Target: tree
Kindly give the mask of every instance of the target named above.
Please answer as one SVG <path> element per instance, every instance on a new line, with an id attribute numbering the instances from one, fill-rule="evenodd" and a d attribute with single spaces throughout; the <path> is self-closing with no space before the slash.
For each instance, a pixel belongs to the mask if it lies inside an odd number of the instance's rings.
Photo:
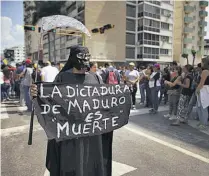
<path id="1" fill-rule="evenodd" d="M 195 50 L 191 50 L 191 51 L 193 58 L 192 66 L 194 66 L 195 59 L 196 55 L 196 51 Z"/>
<path id="2" fill-rule="evenodd" d="M 186 53 L 182 54 L 182 57 L 186 59 L 187 59 L 187 66 L 189 63 L 188 58 L 188 54 L 184 54 Z"/>

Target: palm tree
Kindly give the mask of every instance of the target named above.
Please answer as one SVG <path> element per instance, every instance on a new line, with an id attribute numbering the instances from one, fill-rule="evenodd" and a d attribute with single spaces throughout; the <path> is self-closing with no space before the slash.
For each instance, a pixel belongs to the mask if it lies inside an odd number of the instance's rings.
<path id="1" fill-rule="evenodd" d="M 196 51 L 195 50 L 191 50 L 191 51 L 193 58 L 192 66 L 194 66 L 195 59 L 196 55 Z"/>
<path id="2" fill-rule="evenodd" d="M 188 54 L 182 54 L 182 57 L 186 59 L 187 59 L 187 66 L 189 63 L 188 58 Z"/>

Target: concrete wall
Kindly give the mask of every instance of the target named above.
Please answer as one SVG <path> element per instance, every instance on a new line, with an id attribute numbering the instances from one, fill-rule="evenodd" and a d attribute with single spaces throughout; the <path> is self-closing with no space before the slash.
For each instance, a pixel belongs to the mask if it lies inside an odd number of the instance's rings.
<path id="1" fill-rule="evenodd" d="M 125 62 L 125 53 L 126 31 L 126 1 L 85 1 L 85 25 L 90 31 L 94 28 L 98 28 L 103 26 L 109 24 L 115 25 L 114 29 L 106 30 L 104 34 L 97 33 L 92 35 L 92 39 L 86 38 L 85 42 L 89 49 L 92 56 L 92 61 L 101 62 Z"/>

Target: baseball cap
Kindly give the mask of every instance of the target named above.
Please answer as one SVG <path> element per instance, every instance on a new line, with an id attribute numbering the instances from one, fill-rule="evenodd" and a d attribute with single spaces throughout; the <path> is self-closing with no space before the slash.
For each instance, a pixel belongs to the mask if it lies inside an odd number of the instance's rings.
<path id="1" fill-rule="evenodd" d="M 128 64 L 130 65 L 128 66 L 134 66 L 136 65 L 132 62 Z"/>
<path id="2" fill-rule="evenodd" d="M 154 64 L 154 67 L 159 68 L 160 68 L 160 64 Z"/>
<path id="3" fill-rule="evenodd" d="M 30 59 L 26 59 L 25 62 L 27 64 L 31 64 L 32 62 Z"/>

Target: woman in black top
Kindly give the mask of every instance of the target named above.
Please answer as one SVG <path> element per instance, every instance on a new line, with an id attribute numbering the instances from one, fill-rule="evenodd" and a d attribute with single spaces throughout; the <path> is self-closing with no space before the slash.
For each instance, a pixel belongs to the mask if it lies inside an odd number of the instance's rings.
<path id="1" fill-rule="evenodd" d="M 186 123 L 188 118 L 188 108 L 189 102 L 191 98 L 192 94 L 193 93 L 191 88 L 192 82 L 192 73 L 193 67 L 191 65 L 187 65 L 183 67 L 183 72 L 185 73 L 185 77 L 181 80 L 184 80 L 181 82 L 180 80 L 177 84 L 182 88 L 178 105 L 178 108 L 176 120 L 170 125 L 176 126 L 179 126 L 181 122 L 182 123 Z"/>
<path id="2" fill-rule="evenodd" d="M 203 61 L 202 62 L 203 70 L 201 75 L 201 79 L 199 84 L 196 90 L 197 97 L 198 101 L 197 106 L 197 111 L 200 122 L 200 124 L 198 124 L 198 127 L 201 129 L 205 129 L 208 124 L 208 112 L 207 108 L 209 107 L 209 101 L 207 101 L 209 98 L 209 92 L 206 90 L 209 90 L 209 58 L 205 58 L 201 60 Z M 205 103 L 203 106 L 201 99 L 201 98 L 205 98 L 206 105 Z M 204 91 L 205 90 L 207 91 Z"/>

